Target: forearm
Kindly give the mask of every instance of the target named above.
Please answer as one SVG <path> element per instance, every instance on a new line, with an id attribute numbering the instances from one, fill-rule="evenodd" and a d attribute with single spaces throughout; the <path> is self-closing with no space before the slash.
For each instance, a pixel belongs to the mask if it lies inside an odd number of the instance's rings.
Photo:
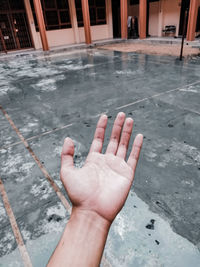
<path id="1" fill-rule="evenodd" d="M 48 267 L 68 267 L 74 266 L 72 267 L 80 266 L 84 267 L 95 266 L 99 266 L 104 248 L 109 230 L 110 226 L 110 223 L 94 212 L 90 212 L 82 210 L 77 209 L 73 209 L 71 217 L 65 229 L 61 239 L 56 249 L 49 262 Z"/>

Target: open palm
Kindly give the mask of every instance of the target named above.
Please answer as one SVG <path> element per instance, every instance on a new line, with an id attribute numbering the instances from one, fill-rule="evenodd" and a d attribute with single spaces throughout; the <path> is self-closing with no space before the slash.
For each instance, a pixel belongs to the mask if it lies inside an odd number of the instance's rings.
<path id="1" fill-rule="evenodd" d="M 66 138 L 63 147 L 61 158 L 61 179 L 72 203 L 75 208 L 94 212 L 110 222 L 112 222 L 117 214 L 122 208 L 130 190 L 133 179 L 143 140 L 142 134 L 137 135 L 134 141 L 130 155 L 127 162 L 125 160 L 133 125 L 133 120 L 130 118 L 125 119 L 125 114 L 121 112 L 117 116 L 114 123 L 109 143 L 105 154 L 101 153 L 103 145 L 105 131 L 107 124 L 107 115 L 102 115 L 99 119 L 92 144 L 88 156 L 84 165 L 81 169 L 76 169 L 73 162 L 74 148 L 73 142 L 70 138 Z"/>

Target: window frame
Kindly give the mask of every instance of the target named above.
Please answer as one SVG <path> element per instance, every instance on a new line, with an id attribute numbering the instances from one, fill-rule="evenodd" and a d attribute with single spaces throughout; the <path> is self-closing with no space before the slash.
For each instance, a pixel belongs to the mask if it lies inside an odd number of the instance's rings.
<path id="1" fill-rule="evenodd" d="M 45 26 L 46 31 L 56 30 L 63 29 L 67 29 L 72 28 L 71 20 L 71 16 L 69 7 L 68 0 L 66 0 L 67 6 L 66 4 L 66 8 L 58 8 L 57 1 L 60 1 L 58 0 L 52 0 L 54 3 L 54 7 L 50 8 L 46 8 L 45 4 L 45 0 L 41 0 L 41 2 L 43 14 Z M 48 19 L 47 12 L 56 12 L 57 14 L 58 23 L 56 24 L 48 24 Z M 63 12 L 67 12 L 69 17 L 69 21 L 65 22 L 63 22 L 61 21 L 61 17 L 60 13 Z M 40 31 L 39 30 L 35 13 L 33 2 L 33 0 L 31 0 L 32 11 L 33 13 L 35 23 L 36 31 Z"/>
<path id="2" fill-rule="evenodd" d="M 96 0 L 93 0 L 93 5 L 90 4 L 88 0 L 86 1 L 88 1 L 90 16 L 90 24 L 91 26 L 106 25 L 107 23 L 106 4 L 106 0 L 103 0 L 105 4 L 104 6 L 96 6 Z M 82 15 L 82 4 L 80 0 L 78 1 L 80 2 L 78 6 L 75 0 L 76 10 L 77 19 L 78 27 L 83 27 L 84 25 L 83 18 L 82 16 L 82 20 L 79 20 L 78 17 L 78 12 L 81 12 Z M 105 13 L 105 18 L 103 19 L 98 19 L 98 10 L 101 10 L 99 9 L 104 9 Z M 94 9 L 95 11 L 95 19 L 93 20 L 91 20 L 91 11 L 90 10 Z"/>
<path id="3" fill-rule="evenodd" d="M 91 9 L 95 9 L 95 20 L 93 21 L 92 22 L 90 17 L 90 22 L 91 26 L 102 25 L 108 24 L 107 23 L 106 8 L 106 0 L 103 0 L 105 4 L 104 6 L 97 6 L 96 4 L 96 0 L 93 0 L 94 4 L 93 5 L 89 5 L 89 10 Z M 98 10 L 101 10 L 99 9 L 104 9 L 105 11 L 105 19 L 98 19 Z"/>

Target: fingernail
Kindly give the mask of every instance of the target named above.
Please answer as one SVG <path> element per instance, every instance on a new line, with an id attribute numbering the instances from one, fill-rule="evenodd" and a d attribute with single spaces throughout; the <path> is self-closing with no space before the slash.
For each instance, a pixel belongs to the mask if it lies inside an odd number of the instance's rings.
<path id="1" fill-rule="evenodd" d="M 137 137 L 140 141 L 143 141 L 143 135 L 142 134 L 138 134 Z"/>
<path id="2" fill-rule="evenodd" d="M 126 123 L 129 125 L 131 125 L 133 123 L 133 119 L 129 117 L 129 118 L 126 119 Z"/>
<path id="3" fill-rule="evenodd" d="M 117 116 L 119 116 L 121 118 L 125 116 L 125 113 L 123 112 L 119 112 Z"/>

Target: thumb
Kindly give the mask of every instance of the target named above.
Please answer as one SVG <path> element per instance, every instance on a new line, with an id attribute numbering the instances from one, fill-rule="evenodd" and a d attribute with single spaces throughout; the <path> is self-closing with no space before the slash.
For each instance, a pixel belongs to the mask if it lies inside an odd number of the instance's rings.
<path id="1" fill-rule="evenodd" d="M 65 167 L 73 168 L 74 166 L 73 158 L 74 154 L 74 144 L 71 138 L 67 137 L 68 138 L 65 138 L 62 150 L 61 157 L 61 168 L 63 167 L 67 168 Z"/>

